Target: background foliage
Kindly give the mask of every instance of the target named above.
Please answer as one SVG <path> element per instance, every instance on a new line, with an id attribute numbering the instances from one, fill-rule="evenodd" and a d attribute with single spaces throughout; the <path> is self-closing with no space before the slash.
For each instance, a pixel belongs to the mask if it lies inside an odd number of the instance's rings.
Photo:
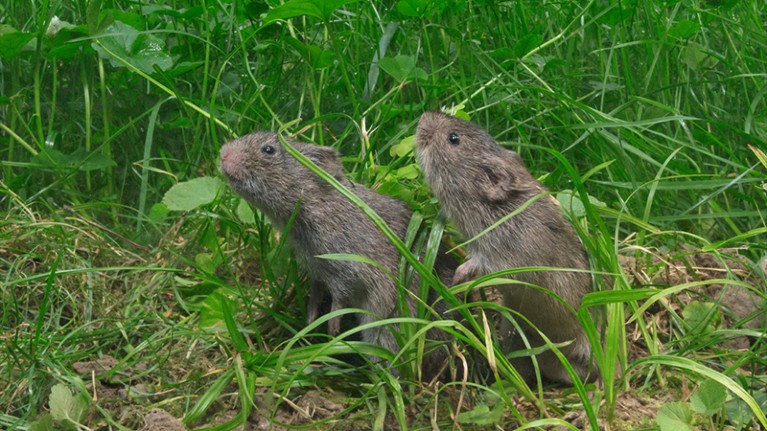
<path id="1" fill-rule="evenodd" d="M 744 352 L 714 346 L 729 337 L 764 334 L 762 327 L 722 326 L 727 314 L 714 299 L 703 300 L 703 311 L 673 309 L 667 301 L 707 283 L 689 260 L 701 252 L 712 253 L 721 267 L 709 284 L 742 283 L 764 299 L 765 216 L 767 125 L 767 32 L 762 1 L 517 1 L 407 0 L 379 2 L 346 0 L 233 1 L 31 1 L 0 4 L 0 204 L 5 212 L 0 227 L 3 349 L 0 364 L 0 423 L 19 425 L 51 410 L 56 421 L 67 423 L 56 399 L 77 399 L 93 390 L 71 367 L 73 363 L 114 354 L 125 377 L 111 370 L 105 380 L 120 387 L 149 377 L 155 393 L 171 387 L 171 396 L 185 400 L 172 411 L 189 425 L 205 423 L 214 406 L 240 398 L 232 424 L 244 423 L 260 389 L 286 397 L 291 387 L 311 387 L 352 373 L 352 393 L 337 417 L 356 412 L 366 426 L 380 429 L 384 423 L 429 423 L 428 415 L 409 417 L 417 383 L 395 389 L 390 377 L 360 375 L 340 365 L 318 369 L 287 366 L 266 353 L 283 350 L 302 328 L 305 281 L 266 219 L 248 209 L 218 181 L 186 182 L 216 175 L 218 149 L 227 139 L 259 129 L 275 130 L 286 124 L 303 140 L 339 148 L 351 178 L 403 199 L 431 219 L 437 208 L 423 186 L 410 149 L 416 121 L 423 111 L 458 106 L 526 161 L 530 170 L 554 191 L 574 191 L 583 207 L 573 215 L 598 268 L 614 273 L 619 288 L 672 288 L 642 294 L 594 298 L 614 305 L 615 327 L 632 318 L 643 353 L 670 355 L 669 362 L 651 360 L 619 385 L 667 390 L 704 382 L 708 370 L 733 379 L 753 400 L 729 394 L 730 410 L 713 401 L 715 413 L 682 397 L 670 423 L 743 426 L 757 422 L 754 405 L 765 402 L 764 346 L 757 341 Z M 97 427 L 140 424 L 137 415 L 92 402 L 90 414 L 73 419 Z M 528 421 L 504 395 L 478 395 L 474 405 L 492 407 L 496 421 Z M 300 340 L 296 358 L 325 358 L 336 345 L 326 339 Z M 199 202 L 162 201 L 166 192 L 177 184 L 188 187 Z M 540 417 L 562 418 L 562 406 L 539 393 Z M 630 336 L 607 346 L 632 362 Z M 643 278 L 623 271 L 618 255 L 632 257 Z M 680 267 L 692 274 L 686 279 L 658 278 Z M 206 358 L 208 369 L 190 364 L 172 368 L 190 357 Z M 270 420 L 279 422 L 277 407 L 257 404 Z M 143 409 L 166 397 L 138 397 Z M 607 411 L 612 412 L 617 398 L 607 388 Z M 665 371 L 692 369 L 681 381 Z M 482 426 L 474 416 L 463 417 L 464 426 Z M 663 312 L 663 323 L 649 315 L 657 305 Z M 140 362 L 150 362 L 148 371 L 135 371 Z M 718 399 L 720 387 L 703 390 Z M 446 412 L 440 420 L 457 424 Z"/>

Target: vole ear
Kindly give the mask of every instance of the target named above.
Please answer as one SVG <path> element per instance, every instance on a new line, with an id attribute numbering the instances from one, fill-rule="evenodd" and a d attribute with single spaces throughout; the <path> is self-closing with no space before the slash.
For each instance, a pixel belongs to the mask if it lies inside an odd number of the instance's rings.
<path id="1" fill-rule="evenodd" d="M 515 173 L 519 170 L 518 166 L 521 160 L 516 153 L 509 151 L 504 151 L 503 153 L 487 157 L 486 162 L 481 165 L 482 173 L 480 183 L 480 195 L 486 200 L 492 203 L 498 203 L 508 200 L 517 189 L 518 179 Z"/>
<path id="2" fill-rule="evenodd" d="M 335 148 L 312 145 L 305 154 L 309 158 L 316 164 L 334 177 L 339 180 L 345 179 L 345 177 L 340 159 L 338 154 Z"/>

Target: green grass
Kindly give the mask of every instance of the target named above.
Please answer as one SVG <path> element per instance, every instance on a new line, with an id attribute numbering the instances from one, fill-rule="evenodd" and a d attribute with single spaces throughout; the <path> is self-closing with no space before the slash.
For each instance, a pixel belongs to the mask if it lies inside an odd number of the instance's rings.
<path id="1" fill-rule="evenodd" d="M 767 252 L 767 108 L 767 30 L 761 1 L 703 1 L 481 2 L 404 0 L 399 2 L 326 2 L 326 12 L 302 13 L 278 3 L 180 2 L 11 2 L 0 6 L 0 308 L 0 428 L 41 429 L 73 425 L 62 418 L 61 384 L 88 407 L 73 420 L 91 429 L 139 429 L 151 408 L 162 408 L 192 428 L 230 429 L 248 420 L 315 429 L 476 429 L 544 426 L 580 415 L 582 429 L 608 423 L 615 429 L 670 429 L 669 418 L 707 429 L 767 427 L 765 320 L 765 263 Z M 403 344 L 413 349 L 397 357 L 344 335 L 328 337 L 323 320 L 306 327 L 304 313 L 308 284 L 281 237 L 261 214 L 250 214 L 227 188 L 209 202 L 185 212 L 170 210 L 161 201 L 173 184 L 217 174 L 218 149 L 229 138 L 259 129 L 300 132 L 299 139 L 339 148 L 350 178 L 407 201 L 440 236 L 437 208 L 401 141 L 413 134 L 419 113 L 457 105 L 524 159 L 531 172 L 556 193 L 569 191 L 586 205 L 570 214 L 597 271 L 611 274 L 612 285 L 599 285 L 585 305 L 604 309 L 608 336 L 599 359 L 605 385 L 576 385 L 574 389 L 525 388 L 498 349 L 486 349 L 484 321 L 459 302 L 461 291 L 438 284 L 401 244 L 403 254 L 460 314 L 458 320 L 403 319 Z M 450 332 L 469 365 L 495 360 L 495 384 L 483 380 L 437 384 L 417 380 L 424 330 L 430 324 Z M 77 365 L 110 355 L 119 362 L 110 372 L 79 374 Z M 754 301 L 757 307 L 741 312 L 719 296 L 721 286 L 751 292 L 735 303 Z M 365 364 L 366 354 L 391 358 L 399 373 Z M 601 329 L 582 308 L 580 317 L 596 343 Z M 46 32 L 53 17 L 74 25 L 48 37 Z M 509 316 L 509 311 L 485 302 L 485 308 Z M 637 398 L 654 408 L 631 408 Z"/>

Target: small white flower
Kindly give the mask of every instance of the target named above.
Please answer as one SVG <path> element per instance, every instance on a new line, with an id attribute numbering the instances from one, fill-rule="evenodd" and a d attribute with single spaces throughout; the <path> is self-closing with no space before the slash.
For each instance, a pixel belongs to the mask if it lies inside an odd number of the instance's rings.
<path id="1" fill-rule="evenodd" d="M 70 28 L 74 26 L 66 21 L 59 20 L 58 16 L 53 16 L 45 33 L 45 37 L 49 39 L 53 39 L 58 33 L 58 32 L 64 28 Z"/>

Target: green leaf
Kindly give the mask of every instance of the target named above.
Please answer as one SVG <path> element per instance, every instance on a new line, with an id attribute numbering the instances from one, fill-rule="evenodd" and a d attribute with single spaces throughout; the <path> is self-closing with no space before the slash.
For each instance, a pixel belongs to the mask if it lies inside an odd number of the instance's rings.
<path id="1" fill-rule="evenodd" d="M 707 2 L 707 6 L 720 8 L 723 9 L 730 9 L 732 8 L 739 3 L 740 0 L 710 0 Z"/>
<path id="2" fill-rule="evenodd" d="M 147 27 L 147 21 L 146 16 L 129 10 L 111 9 L 106 9 L 102 14 L 102 21 L 99 26 L 101 32 L 107 29 L 110 25 L 116 21 L 118 21 L 131 27 L 139 31 Z"/>
<path id="3" fill-rule="evenodd" d="M 607 3 L 611 9 L 598 18 L 596 22 L 612 27 L 614 27 L 632 16 L 635 12 L 635 7 L 627 7 L 623 8 L 621 7 L 622 3 L 620 1 L 615 3 Z M 629 4 L 627 1 L 623 3 Z"/>
<path id="4" fill-rule="evenodd" d="M 728 401 L 725 405 L 725 409 L 727 420 L 735 425 L 742 425 L 754 420 L 754 414 L 747 404 L 741 398 L 735 398 Z"/>
<path id="5" fill-rule="evenodd" d="M 445 113 L 470 122 L 470 117 L 468 113 L 464 109 L 466 104 L 460 103 L 444 110 Z"/>
<path id="6" fill-rule="evenodd" d="M 314 69 L 318 70 L 332 66 L 335 60 L 335 54 L 330 51 L 324 50 L 317 46 L 313 45 L 307 45 L 296 39 L 291 37 L 286 37 L 285 39 Z"/>
<path id="7" fill-rule="evenodd" d="M 90 0 L 87 5 L 86 12 L 86 21 L 88 29 L 90 34 L 96 34 L 99 28 L 99 15 L 102 3 L 102 0 Z"/>
<path id="8" fill-rule="evenodd" d="M 215 272 L 218 267 L 222 262 L 222 259 L 220 258 L 220 254 L 214 253 L 198 253 L 195 257 L 195 262 L 197 266 L 201 271 L 211 274 L 215 273 Z"/>
<path id="9" fill-rule="evenodd" d="M 255 224 L 255 215 L 253 210 L 245 199 L 240 199 L 238 205 L 236 209 L 236 213 L 238 217 L 243 223 L 250 224 Z"/>
<path id="10" fill-rule="evenodd" d="M 697 34 L 701 27 L 701 25 L 696 22 L 688 20 L 682 20 L 671 26 L 667 32 L 667 35 L 674 38 L 683 39 L 687 39 L 691 38 Z"/>
<path id="11" fill-rule="evenodd" d="M 162 203 L 156 203 L 151 207 L 147 217 L 149 220 L 155 224 L 158 224 L 164 221 L 170 211 L 166 205 Z"/>
<path id="12" fill-rule="evenodd" d="M 49 399 L 49 407 L 53 420 L 67 422 L 70 420 L 78 423 L 83 419 L 88 407 L 88 400 L 81 394 L 74 396 L 68 387 L 60 383 L 53 386 Z"/>
<path id="13" fill-rule="evenodd" d="M 52 389 L 49 398 L 49 405 L 52 417 L 58 421 L 62 421 L 68 419 L 70 410 L 74 404 L 74 399 L 70 390 L 62 384 L 55 384 Z"/>
<path id="14" fill-rule="evenodd" d="M 396 177 L 402 179 L 416 179 L 419 175 L 419 170 L 418 165 L 414 163 L 415 164 L 410 164 L 398 169 L 396 173 Z"/>
<path id="15" fill-rule="evenodd" d="M 333 12 L 342 6 L 358 2 L 361 0 L 290 0 L 285 3 L 277 7 L 267 14 L 264 19 L 264 23 L 270 23 L 277 20 L 281 20 L 302 16 L 311 16 L 326 21 L 330 18 Z"/>
<path id="16" fill-rule="evenodd" d="M 186 116 L 176 114 L 168 116 L 169 118 L 163 120 L 159 125 L 162 129 L 168 130 L 175 129 L 182 129 L 189 128 L 193 127 L 192 119 Z"/>
<path id="17" fill-rule="evenodd" d="M 231 300 L 223 293 L 223 289 L 218 289 L 210 294 L 202 303 L 199 314 L 199 326 L 207 330 L 214 332 L 226 332 L 224 320 L 224 307 L 231 307 Z"/>
<path id="18" fill-rule="evenodd" d="M 448 7 L 452 8 L 455 11 L 465 8 L 465 1 L 445 0 L 399 0 L 395 6 L 395 9 L 398 14 L 405 18 L 423 18 L 431 14 L 440 13 Z M 449 31 L 453 29 L 448 26 L 444 29 Z"/>
<path id="19" fill-rule="evenodd" d="M 490 57 L 496 60 L 501 61 L 512 59 L 517 57 L 515 50 L 507 46 L 505 46 L 496 49 L 490 53 Z"/>
<path id="20" fill-rule="evenodd" d="M 193 6 L 189 8 L 182 8 L 176 9 L 170 6 L 148 5 L 142 8 L 143 15 L 160 15 L 169 16 L 181 20 L 192 20 L 201 16 L 205 13 L 205 9 L 200 5 Z"/>
<path id="21" fill-rule="evenodd" d="M 691 397 L 690 402 L 692 409 L 697 412 L 710 416 L 720 411 L 724 405 L 727 397 L 726 389 L 719 383 L 713 380 L 705 380 Z"/>
<path id="22" fill-rule="evenodd" d="M 395 176 L 391 175 L 386 177 L 384 181 L 376 190 L 378 193 L 385 194 L 406 202 L 413 202 L 413 190 L 410 188 L 405 186 L 397 180 Z"/>
<path id="23" fill-rule="evenodd" d="M 457 417 L 457 421 L 462 424 L 471 424 L 483 426 L 487 426 L 499 423 L 504 413 L 504 407 L 503 403 L 497 403 L 491 410 L 486 404 L 482 403 L 473 408 L 472 410 L 460 413 Z"/>
<path id="24" fill-rule="evenodd" d="M 725 407 L 726 416 L 729 422 L 730 422 L 737 426 L 741 426 L 753 420 L 755 415 L 747 403 L 742 398 L 735 398 L 726 402 Z M 767 392 L 754 392 L 753 396 L 759 408 L 763 411 L 767 411 Z"/>
<path id="25" fill-rule="evenodd" d="M 51 47 L 46 56 L 50 59 L 70 59 L 82 55 L 84 51 L 89 49 L 88 29 L 84 26 L 72 26 L 74 27 L 63 28 L 56 34 L 51 43 Z"/>
<path id="26" fill-rule="evenodd" d="M 261 15 L 267 13 L 269 10 L 269 5 L 264 1 L 249 0 L 245 3 L 243 12 L 245 17 L 249 19 L 253 20 L 260 19 Z"/>
<path id="27" fill-rule="evenodd" d="M 470 121 L 470 117 L 468 113 L 462 110 L 459 110 L 455 112 L 454 116 L 460 119 L 462 119 L 466 121 Z"/>
<path id="28" fill-rule="evenodd" d="M 196 69 L 204 65 L 206 63 L 203 61 L 182 61 L 167 71 L 166 70 L 167 75 L 171 77 L 175 77 Z"/>
<path id="29" fill-rule="evenodd" d="M 540 45 L 541 41 L 541 36 L 534 33 L 532 33 L 525 36 L 516 42 L 514 46 L 514 53 L 516 57 L 521 58 L 527 54 L 535 48 Z"/>
<path id="30" fill-rule="evenodd" d="M 395 5 L 395 10 L 400 14 L 405 17 L 412 18 L 425 16 L 428 9 L 428 5 L 427 1 L 423 0 L 401 0 Z"/>
<path id="31" fill-rule="evenodd" d="M 707 48 L 695 43 L 689 43 L 685 50 L 685 61 L 688 67 L 694 70 L 699 71 L 712 68 L 719 63 L 719 59 L 712 54 Z"/>
<path id="32" fill-rule="evenodd" d="M 33 39 L 35 38 L 35 34 L 31 33 L 20 32 L 11 26 L 4 24 L 0 24 L 0 57 L 7 58 L 12 58 Z"/>
<path id="33" fill-rule="evenodd" d="M 658 412 L 656 418 L 656 422 L 662 431 L 693 431 L 692 422 L 692 412 L 690 409 L 689 404 L 681 402 L 675 402 L 664 405 Z"/>
<path id="34" fill-rule="evenodd" d="M 240 352 L 245 352 L 249 350 L 249 347 L 245 339 L 241 333 L 234 318 L 234 314 L 231 305 L 231 301 L 225 301 L 221 303 L 222 307 L 221 310 L 227 332 L 235 347 Z"/>
<path id="35" fill-rule="evenodd" d="M 85 172 L 104 169 L 117 165 L 113 160 L 102 153 L 94 152 L 88 153 L 81 147 L 71 154 L 65 154 L 53 148 L 48 148 L 39 154 L 33 157 L 33 161 L 47 167 L 58 169 L 77 169 Z"/>
<path id="36" fill-rule="evenodd" d="M 424 70 L 416 66 L 416 62 L 415 57 L 403 55 L 398 55 L 395 57 L 385 57 L 379 60 L 379 67 L 385 72 L 394 78 L 396 82 L 401 82 L 407 79 L 420 80 L 425 80 L 428 76 Z"/>
<path id="37" fill-rule="evenodd" d="M 415 146 L 415 135 L 411 135 L 404 138 L 397 144 L 392 146 L 389 150 L 390 156 L 395 157 L 403 157 L 412 152 Z"/>
<path id="38" fill-rule="evenodd" d="M 52 414 L 46 413 L 37 420 L 29 424 L 28 431 L 57 431 L 57 429 L 54 425 Z"/>
<path id="39" fill-rule="evenodd" d="M 714 329 L 714 324 L 718 322 L 719 314 L 717 309 L 715 309 L 714 305 L 715 304 L 697 301 L 692 301 L 683 309 L 682 314 L 685 322 L 688 326 L 688 332 L 695 334 L 703 332 L 709 332 Z"/>
<path id="40" fill-rule="evenodd" d="M 80 148 L 74 152 L 69 156 L 70 164 L 73 166 L 78 166 L 79 170 L 87 172 L 104 169 L 116 166 L 116 162 L 102 153 L 98 152 L 86 153 L 85 149 Z"/>
<path id="41" fill-rule="evenodd" d="M 570 190 L 557 193 L 556 198 L 564 209 L 575 217 L 577 218 L 584 217 L 586 213 L 585 207 L 581 199 Z M 590 195 L 589 194 L 588 198 L 591 205 L 603 208 L 607 206 L 605 203 Z"/>
<path id="42" fill-rule="evenodd" d="M 213 177 L 201 177 L 184 182 L 176 184 L 167 191 L 164 196 L 162 201 L 170 210 L 179 211 L 189 211 L 196 208 L 210 203 L 214 201 L 223 188 L 224 184 L 220 179 Z"/>
<path id="43" fill-rule="evenodd" d="M 118 58 L 123 60 L 146 74 L 153 74 L 155 65 L 162 70 L 167 70 L 174 64 L 170 56 L 165 51 L 165 41 L 149 33 L 139 32 L 132 27 L 119 21 L 114 21 L 97 39 L 100 43 L 92 43 L 93 49 L 97 51 L 101 58 L 108 59 L 113 67 L 120 68 L 126 66 Z"/>

